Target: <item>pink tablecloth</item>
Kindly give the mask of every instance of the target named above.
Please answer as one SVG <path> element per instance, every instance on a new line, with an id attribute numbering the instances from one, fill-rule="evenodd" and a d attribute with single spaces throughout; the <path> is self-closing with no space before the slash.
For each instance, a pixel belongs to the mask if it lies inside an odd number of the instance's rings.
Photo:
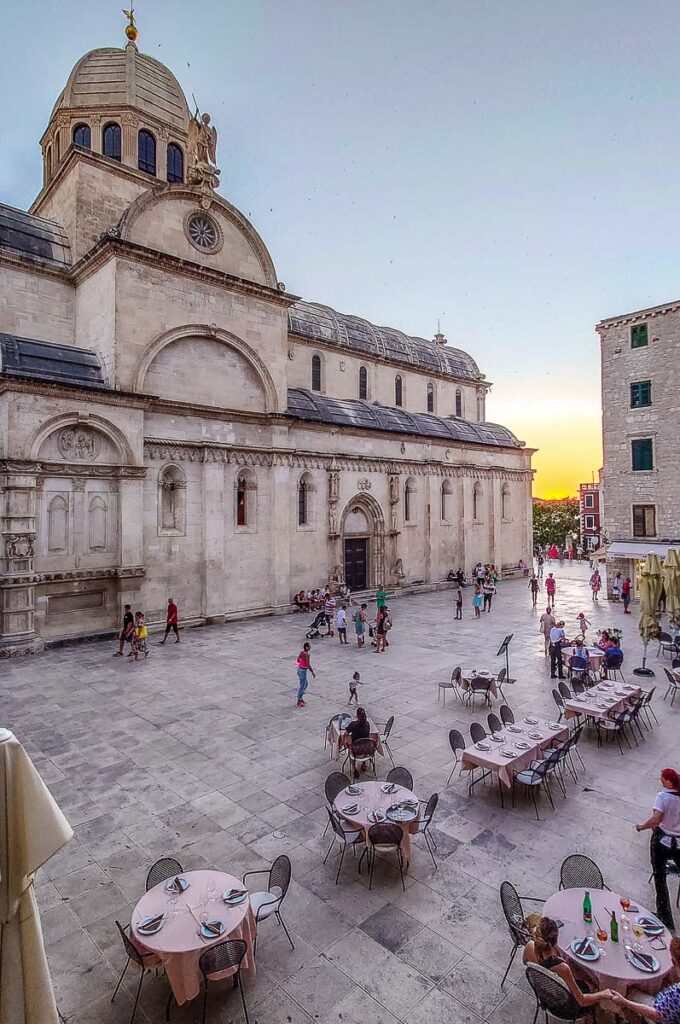
<path id="1" fill-rule="evenodd" d="M 559 929 L 558 947 L 569 963 L 575 974 L 594 984 L 599 989 L 610 988 L 624 995 L 633 987 L 654 994 L 664 988 L 664 980 L 673 968 L 668 947 L 671 939 L 670 933 L 665 928 L 663 937 L 667 949 L 658 949 L 651 947 L 647 938 L 639 940 L 645 952 L 654 953 L 660 964 L 660 971 L 653 975 L 643 974 L 626 960 L 620 918 L 622 912 L 617 893 L 604 890 L 589 890 L 594 918 L 592 927 L 583 922 L 582 910 L 585 888 L 577 888 L 558 891 L 546 901 L 543 910 L 544 916 L 563 921 L 563 926 Z M 596 944 L 606 952 L 594 964 L 586 964 L 571 952 L 569 945 L 574 938 L 582 938 L 590 932 L 594 935 L 597 927 L 595 918 L 609 931 L 610 916 L 606 910 L 615 911 L 619 925 L 619 943 L 614 943 L 609 940 Z M 645 908 L 637 904 L 639 908 L 637 913 L 628 912 L 631 929 L 630 943 L 637 941 L 632 933 L 632 926 L 638 914 L 649 914 Z"/>
<path id="2" fill-rule="evenodd" d="M 327 731 L 327 740 L 331 749 L 331 756 L 338 760 L 340 755 L 340 751 L 347 741 L 348 737 L 346 730 L 338 730 L 337 722 L 335 719 Z M 379 755 L 384 756 L 384 751 L 380 739 L 380 732 L 377 726 L 369 719 L 370 732 L 369 737 L 376 745 L 376 751 Z"/>
<path id="3" fill-rule="evenodd" d="M 523 721 L 515 723 L 515 728 L 520 729 L 517 733 L 505 730 L 501 734 L 503 738 L 502 742 L 496 742 L 487 737 L 484 742 L 489 745 L 489 750 L 479 750 L 474 743 L 462 752 L 462 770 L 470 771 L 477 767 L 497 772 L 502 783 L 507 787 L 511 786 L 514 772 L 523 770 L 533 761 L 543 757 L 542 751 L 558 741 L 565 741 L 569 735 L 569 727 L 538 720 L 536 725 Z M 516 756 L 512 758 L 502 755 L 503 750 L 516 750 Z M 522 750 L 515 745 L 519 742 L 531 744 L 528 749 Z M 541 735 L 538 739 L 529 734 Z"/>
<path id="4" fill-rule="evenodd" d="M 570 719 L 580 715 L 584 715 L 594 718 L 606 718 L 612 713 L 621 712 L 629 699 L 640 697 L 641 689 L 633 686 L 610 682 L 600 684 L 587 690 L 583 696 L 586 700 L 569 699 L 564 702 L 566 719 Z"/>
<path id="5" fill-rule="evenodd" d="M 243 888 L 241 880 L 226 873 L 208 870 L 198 870 L 182 874 L 191 884 L 178 899 L 176 907 L 179 912 L 171 919 L 166 919 L 164 926 L 153 936 L 140 936 L 136 930 L 137 922 L 146 916 L 172 912 L 165 882 L 160 883 L 145 894 L 136 906 L 131 918 L 131 939 L 141 951 L 156 953 L 163 965 L 177 1003 L 182 1004 L 195 998 L 199 994 L 202 975 L 197 964 L 204 950 L 228 938 L 240 938 L 246 940 L 247 948 L 241 968 L 255 975 L 255 963 L 253 948 L 256 932 L 256 925 L 249 899 L 234 907 L 228 907 L 221 898 L 223 892 L 232 888 Z M 204 941 L 198 933 L 198 920 L 203 910 L 208 910 L 210 920 L 219 919 L 227 925 L 223 935 L 213 941 Z M 208 885 L 212 880 L 217 886 L 217 900 L 204 906 Z M 213 976 L 217 979 L 234 974 L 232 970 Z"/>
<path id="6" fill-rule="evenodd" d="M 470 685 L 473 678 L 478 678 L 489 681 L 489 693 L 498 699 L 497 681 L 497 677 L 492 673 L 484 671 L 479 671 L 475 672 L 471 669 L 467 669 L 462 672 L 460 683 L 461 690 L 466 691 L 470 688 Z"/>
<path id="7" fill-rule="evenodd" d="M 604 652 L 599 647 L 586 647 L 588 657 L 588 661 L 591 669 L 599 671 L 604 659 Z M 577 651 L 575 647 L 567 646 L 563 648 L 563 659 L 566 665 L 570 657 L 576 656 Z"/>
<path id="8" fill-rule="evenodd" d="M 356 796 L 350 795 L 343 789 L 334 802 L 334 809 L 338 816 L 349 822 L 352 826 L 363 829 L 368 842 L 368 831 L 373 824 L 367 817 L 368 811 L 379 809 L 386 811 L 391 805 L 408 797 L 415 797 L 414 792 L 397 785 L 393 793 L 387 794 L 382 791 L 383 782 L 361 782 L 362 792 Z M 409 861 L 411 852 L 410 841 L 410 834 L 418 832 L 418 817 L 414 821 L 407 823 L 399 823 L 403 833 L 401 848 L 404 858 Z M 342 807 L 351 803 L 358 803 L 358 811 L 348 815 L 342 811 Z"/>

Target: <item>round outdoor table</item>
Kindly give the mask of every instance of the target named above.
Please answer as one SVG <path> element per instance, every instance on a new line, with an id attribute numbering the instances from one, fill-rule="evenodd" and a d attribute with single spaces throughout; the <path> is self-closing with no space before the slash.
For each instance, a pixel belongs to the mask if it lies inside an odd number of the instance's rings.
<path id="1" fill-rule="evenodd" d="M 601 648 L 590 646 L 586 648 L 590 668 L 595 671 L 599 671 L 604 660 L 605 653 Z M 576 656 L 576 647 L 572 646 L 567 646 L 563 648 L 563 659 L 568 663 L 568 658 Z"/>
<path id="2" fill-rule="evenodd" d="M 665 949 L 655 949 L 646 937 L 639 940 L 644 952 L 654 953 L 660 965 L 659 971 L 654 974 L 643 973 L 632 966 L 625 957 L 624 942 L 620 920 L 622 912 L 619 894 L 606 890 L 589 890 L 593 914 L 593 924 L 588 926 L 583 920 L 583 901 L 586 891 L 583 887 L 558 891 L 545 902 L 542 915 L 565 922 L 559 929 L 558 948 L 568 961 L 575 975 L 583 978 L 600 990 L 609 988 L 625 995 L 630 988 L 636 988 L 654 995 L 664 987 L 664 980 L 673 968 L 668 946 L 672 937 L 666 928 L 661 937 L 666 945 Z M 610 914 L 606 911 L 615 911 L 619 928 L 619 943 L 613 943 L 609 937 L 603 944 L 595 939 L 595 944 L 606 953 L 593 963 L 586 963 L 574 955 L 568 946 L 574 938 L 583 938 L 588 934 L 596 934 L 597 929 L 596 918 L 609 935 Z M 649 911 L 632 899 L 630 904 L 638 907 L 637 912 L 628 911 L 627 915 L 631 925 L 630 940 L 631 944 L 637 941 L 632 931 L 632 925 L 639 915 L 649 916 Z"/>
<path id="3" fill-rule="evenodd" d="M 334 802 L 334 809 L 338 816 L 349 822 L 353 826 L 364 830 L 366 843 L 368 840 L 368 831 L 375 822 L 369 821 L 367 812 L 378 809 L 385 811 L 393 804 L 409 797 L 417 799 L 416 793 L 397 785 L 392 793 L 384 793 L 381 788 L 384 783 L 379 781 L 363 781 L 355 784 L 362 786 L 362 792 L 354 796 L 342 790 Z M 400 825 L 403 835 L 400 849 L 405 859 L 410 861 L 410 835 L 418 832 L 419 811 L 412 822 L 393 822 Z M 342 806 L 357 802 L 358 810 L 350 815 L 342 811 Z M 386 817 L 385 822 L 391 822 Z"/>
<path id="4" fill-rule="evenodd" d="M 256 932 L 256 924 L 248 896 L 241 904 L 231 907 L 222 901 L 222 893 L 233 888 L 245 889 L 239 878 L 223 872 L 208 870 L 199 870 L 181 873 L 189 882 L 188 888 L 178 897 L 173 916 L 166 879 L 148 891 L 139 901 L 132 915 L 130 933 L 132 941 L 142 951 L 155 953 L 163 965 L 176 1001 L 180 1005 L 195 998 L 199 994 L 202 977 L 198 964 L 199 959 L 204 950 L 229 938 L 239 938 L 246 941 L 247 947 L 241 969 L 255 975 L 255 962 L 253 948 Z M 219 919 L 226 924 L 224 933 L 213 940 L 204 940 L 198 933 L 200 914 L 206 910 L 210 920 Z M 165 912 L 166 919 L 162 928 L 155 934 L 142 936 L 137 931 L 137 923 L 147 916 L 154 916 Z M 212 881 L 217 887 L 217 898 L 206 905 L 208 887 Z M 235 972 L 233 968 L 211 976 L 216 980 L 228 977 Z"/>

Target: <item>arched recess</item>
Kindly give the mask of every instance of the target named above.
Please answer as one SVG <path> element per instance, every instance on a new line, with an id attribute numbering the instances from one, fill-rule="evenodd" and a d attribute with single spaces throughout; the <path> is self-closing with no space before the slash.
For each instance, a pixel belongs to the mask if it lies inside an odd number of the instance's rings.
<path id="1" fill-rule="evenodd" d="M 136 461 L 129 441 L 120 429 L 112 423 L 95 414 L 71 414 L 58 415 L 45 422 L 33 435 L 29 443 L 29 458 L 33 459 L 51 457 L 42 449 L 54 434 L 57 446 L 55 460 L 66 462 L 92 462 L 133 465 Z M 92 438 L 98 435 L 103 436 L 110 448 L 107 454 L 99 450 L 90 458 L 97 445 L 92 445 Z M 63 431 L 67 428 L 71 428 L 76 436 L 72 438 L 63 438 Z"/>
<path id="2" fill-rule="evenodd" d="M 236 532 L 254 532 L 257 527 L 258 482 L 256 476 L 252 469 L 245 467 L 239 470 L 236 476 L 234 484 L 234 498 L 235 502 L 234 515 L 234 521 Z"/>
<path id="3" fill-rule="evenodd" d="M 226 347 L 239 355 L 248 363 L 262 390 L 263 397 L 264 413 L 275 413 L 279 411 L 279 404 L 273 380 L 266 366 L 258 354 L 248 345 L 237 336 L 219 328 L 203 324 L 190 324 L 175 328 L 162 334 L 148 345 L 139 362 L 135 375 L 133 387 L 134 392 L 143 392 L 147 374 L 154 360 L 164 349 L 176 342 L 198 339 L 215 342 Z"/>
<path id="4" fill-rule="evenodd" d="M 263 282 L 267 287 L 277 288 L 277 276 L 273 261 L 261 237 L 244 215 L 222 197 L 213 192 L 208 212 L 209 216 L 221 215 L 243 235 L 251 249 L 262 271 Z M 181 184 L 172 184 L 150 189 L 140 195 L 128 208 L 118 223 L 118 228 L 122 239 L 130 240 L 136 221 L 159 202 L 182 201 L 190 203 L 194 209 L 198 207 L 196 190 Z"/>
<path id="5" fill-rule="evenodd" d="M 510 522 L 512 519 L 511 492 L 510 485 L 506 482 L 504 482 L 501 489 L 501 517 L 503 522 Z"/>
<path id="6" fill-rule="evenodd" d="M 352 590 L 376 587 L 385 580 L 385 522 L 383 512 L 378 502 L 367 493 L 360 493 L 350 500 L 344 508 L 340 521 L 340 532 L 342 540 L 342 554 L 345 580 Z M 354 517 L 361 518 L 361 529 L 355 531 L 351 522 Z M 363 587 L 360 576 L 363 566 L 365 565 Z"/>
<path id="7" fill-rule="evenodd" d="M 167 464 L 161 470 L 158 477 L 158 536 L 184 536 L 186 532 L 186 479 L 181 468 L 174 464 Z"/>

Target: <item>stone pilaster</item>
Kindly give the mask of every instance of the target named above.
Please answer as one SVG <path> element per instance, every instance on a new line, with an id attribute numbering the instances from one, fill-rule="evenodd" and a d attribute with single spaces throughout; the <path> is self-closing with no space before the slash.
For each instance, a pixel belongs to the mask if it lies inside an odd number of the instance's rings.
<path id="1" fill-rule="evenodd" d="M 231 521 L 234 498 L 235 478 L 239 467 L 228 467 L 229 472 L 225 481 L 225 468 L 222 463 L 206 461 L 203 465 L 202 498 L 203 531 L 204 591 L 202 612 L 207 622 L 223 621 L 226 603 L 225 586 L 226 579 L 224 568 L 229 561 L 224 548 L 224 523 Z M 225 502 L 230 502 L 229 508 L 225 509 Z"/>
<path id="2" fill-rule="evenodd" d="M 1 522 L 2 540 L 0 586 L 0 658 L 40 652 L 45 644 L 35 631 L 35 583 L 34 564 L 36 529 L 36 488 L 39 466 L 30 464 L 19 466 L 5 463 L 0 467 L 2 488 Z"/>

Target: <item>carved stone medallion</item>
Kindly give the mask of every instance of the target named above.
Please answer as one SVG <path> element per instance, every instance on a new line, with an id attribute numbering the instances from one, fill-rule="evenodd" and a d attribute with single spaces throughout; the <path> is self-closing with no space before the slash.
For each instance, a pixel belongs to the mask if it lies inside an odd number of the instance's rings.
<path id="1" fill-rule="evenodd" d="M 96 458 L 99 451 L 99 438 L 97 433 L 89 428 L 77 426 L 63 428 L 60 433 L 58 439 L 58 448 L 63 457 L 70 461 L 92 461 Z"/>

